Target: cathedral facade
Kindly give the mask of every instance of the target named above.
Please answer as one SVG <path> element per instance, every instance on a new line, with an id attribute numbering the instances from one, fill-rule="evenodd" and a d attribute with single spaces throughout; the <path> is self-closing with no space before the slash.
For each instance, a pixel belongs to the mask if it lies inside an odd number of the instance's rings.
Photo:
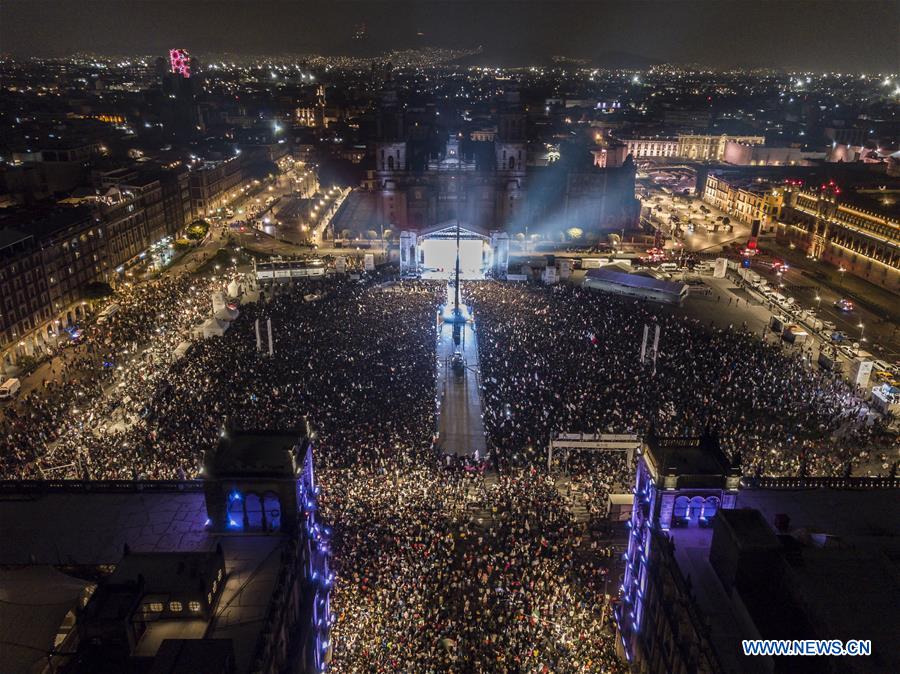
<path id="1" fill-rule="evenodd" d="M 423 230 L 452 220 L 483 231 L 552 228 L 561 231 L 574 226 L 586 231 L 615 231 L 636 227 L 639 210 L 634 194 L 634 167 L 630 160 L 622 167 L 598 168 L 588 158 L 582 166 L 529 166 L 527 153 L 526 112 L 515 91 L 509 92 L 496 105 L 497 133 L 491 141 L 473 141 L 460 131 L 450 132 L 433 124 L 434 113 L 400 106 L 391 91 L 383 95 L 377 118 L 377 139 L 374 144 L 374 170 L 369 171 L 359 198 L 369 202 L 359 211 L 367 213 L 366 222 L 342 223 L 357 231 L 361 229 Z"/>

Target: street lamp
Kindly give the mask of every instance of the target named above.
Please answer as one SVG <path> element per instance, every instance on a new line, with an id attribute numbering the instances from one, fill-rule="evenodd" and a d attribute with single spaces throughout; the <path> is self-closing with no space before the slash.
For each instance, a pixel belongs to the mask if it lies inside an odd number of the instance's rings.
<path id="1" fill-rule="evenodd" d="M 864 334 L 864 325 L 861 321 L 858 325 L 860 329 L 860 340 L 861 342 L 865 341 Z"/>
<path id="2" fill-rule="evenodd" d="M 841 265 L 838 270 L 840 273 L 840 283 L 841 287 L 843 286 L 843 282 L 844 276 L 846 269 Z"/>

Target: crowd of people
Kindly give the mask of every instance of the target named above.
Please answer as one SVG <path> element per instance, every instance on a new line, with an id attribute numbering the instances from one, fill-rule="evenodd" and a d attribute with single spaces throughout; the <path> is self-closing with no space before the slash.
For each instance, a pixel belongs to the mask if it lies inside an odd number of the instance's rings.
<path id="1" fill-rule="evenodd" d="M 715 328 L 655 304 L 566 285 L 551 288 L 487 282 L 469 285 L 466 292 L 477 318 L 484 391 L 486 429 L 499 457 L 523 462 L 544 452 L 551 435 L 570 432 L 696 435 L 710 431 L 718 434 L 723 450 L 740 463 L 746 475 L 796 476 L 800 475 L 843 476 L 853 469 L 863 452 L 889 442 L 881 423 L 866 412 L 867 406 L 840 374 L 828 374 L 742 330 Z M 656 326 L 661 330 L 655 365 L 652 352 Z M 644 363 L 641 359 L 644 327 L 650 327 Z"/>
<path id="2" fill-rule="evenodd" d="M 217 278 L 185 275 L 166 277 L 121 287 L 103 318 L 87 320 L 77 341 L 71 342 L 55 356 L 40 385 L 4 411 L 0 423 L 0 471 L 4 477 L 16 479 L 86 478 L 93 479 L 162 479 L 197 474 L 196 455 L 154 442 L 154 399 L 166 384 L 174 350 L 200 322 L 212 314 L 211 292 L 223 287 L 237 275 L 233 271 Z"/>
<path id="3" fill-rule="evenodd" d="M 586 522 L 576 521 L 553 479 L 532 467 L 483 478 L 474 473 L 424 467 L 406 471 L 394 479 L 368 469 L 351 480 L 332 479 L 323 502 L 323 513 L 335 520 L 338 580 L 332 601 L 338 616 L 332 635 L 335 646 L 332 668 L 341 672 L 421 672 L 425 674 L 483 672 L 562 673 L 627 671 L 615 655 L 609 612 L 605 602 L 612 548 L 592 537 Z"/>
<path id="4" fill-rule="evenodd" d="M 61 477 L 179 479 L 195 477 L 224 429 L 313 432 L 323 516 L 334 530 L 334 672 L 513 672 L 527 674 L 624 671 L 615 654 L 607 600 L 616 574 L 611 538 L 599 527 L 610 492 L 628 491 L 634 475 L 621 455 L 576 454 L 566 458 L 567 479 L 548 475 L 544 464 L 548 438 L 560 432 L 696 434 L 713 429 L 746 473 L 843 475 L 862 448 L 871 449 L 882 429 L 854 412 L 860 405 L 844 381 L 813 371 L 796 358 L 739 331 L 715 329 L 656 306 L 568 286 L 551 288 L 494 282 L 465 283 L 462 294 L 474 310 L 482 376 L 482 399 L 491 470 L 481 472 L 444 464 L 436 447 L 436 315 L 447 294 L 442 282 L 355 280 L 338 277 L 304 281 L 245 304 L 225 335 L 195 341 L 183 357 L 172 355 L 194 327 L 212 314 L 211 296 L 237 277 L 233 270 L 217 278 L 185 275 L 141 283 L 117 292 L 118 311 L 86 327 L 81 342 L 54 366 L 62 370 L 6 411 L 0 421 L 0 469 L 7 478 Z M 661 326 L 656 366 L 639 362 L 643 326 Z M 257 346 L 256 320 L 272 323 L 273 354 Z"/>

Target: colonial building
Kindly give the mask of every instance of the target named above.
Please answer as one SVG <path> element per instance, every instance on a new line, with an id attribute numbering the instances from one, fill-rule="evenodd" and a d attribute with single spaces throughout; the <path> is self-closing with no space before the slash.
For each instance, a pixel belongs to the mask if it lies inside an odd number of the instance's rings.
<path id="1" fill-rule="evenodd" d="M 672 137 L 648 137 L 622 138 L 621 141 L 626 145 L 627 153 L 632 155 L 635 159 L 644 158 L 673 158 L 700 161 L 725 161 L 726 149 L 729 142 L 753 146 L 765 143 L 765 138 L 761 136 L 739 136 L 723 134 L 721 135 L 680 135 Z"/>
<path id="2" fill-rule="evenodd" d="M 14 615 L 29 615 L 28 623 L 0 653 L 0 671 L 63 671 L 75 674 L 105 672 L 187 672 L 320 674 L 328 669 L 331 652 L 330 594 L 336 579 L 330 567 L 330 530 L 320 518 L 310 441 L 294 436 L 250 433 L 231 435 L 206 458 L 209 470 L 201 480 L 165 481 L 95 481 L 69 480 L 4 482 L 0 504 L 0 565 L 1 618 L 7 626 Z"/>
<path id="3" fill-rule="evenodd" d="M 190 190 L 192 210 L 194 218 L 201 218 L 211 215 L 216 209 L 224 206 L 236 197 L 235 190 L 239 189 L 243 180 L 243 162 L 240 155 L 226 160 L 204 161 L 198 165 L 191 167 L 190 178 Z"/>
<path id="4" fill-rule="evenodd" d="M 77 325 L 91 306 L 84 292 L 92 283 L 103 282 L 113 285 L 125 278 L 129 263 L 138 262 L 143 252 L 166 237 L 175 235 L 190 222 L 190 201 L 188 197 L 188 172 L 182 166 L 137 172 L 123 169 L 98 176 L 97 183 L 102 186 L 102 195 L 82 200 L 91 205 L 33 207 L 29 209 L 12 209 L 0 219 L 0 337 L 1 367 L 12 365 L 22 356 L 38 356 L 50 350 L 66 329 Z"/>
<path id="5" fill-rule="evenodd" d="M 783 201 L 783 192 L 780 183 L 773 184 L 766 180 L 760 180 L 740 174 L 730 173 L 723 171 L 712 171 L 707 175 L 702 196 L 703 200 L 725 212 L 738 221 L 749 225 L 758 220 L 762 232 L 773 230 L 781 216 Z"/>
<path id="6" fill-rule="evenodd" d="M 734 508 L 741 471 L 726 458 L 714 436 L 648 438 L 638 463 L 625 572 L 621 590 L 621 600 L 615 611 L 620 652 L 636 672 L 653 672 L 714 674 L 723 671 L 711 643 L 709 631 L 690 595 L 690 581 L 682 571 L 676 558 L 680 539 L 710 538 L 712 525 L 721 509 Z"/>
<path id="7" fill-rule="evenodd" d="M 806 166 L 825 159 L 827 154 L 823 151 L 810 152 L 798 147 L 791 146 L 777 147 L 771 147 L 755 143 L 729 140 L 726 144 L 723 157 L 723 161 L 727 163 L 744 166 Z"/>
<path id="8" fill-rule="evenodd" d="M 826 261 L 843 270 L 891 290 L 900 291 L 900 215 L 897 207 L 898 189 L 857 190 L 852 193 L 845 192 L 833 180 L 820 186 L 810 187 L 790 183 L 785 187 L 784 234 L 806 247 L 810 255 Z"/>
<path id="9" fill-rule="evenodd" d="M 19 357 L 36 355 L 56 344 L 65 329 L 82 318 L 88 304 L 82 300 L 82 290 L 87 283 L 102 278 L 109 265 L 108 252 L 103 230 L 91 209 L 83 206 L 16 211 L 0 219 L 0 348 L 2 355 L 1 369 L 14 364 Z"/>

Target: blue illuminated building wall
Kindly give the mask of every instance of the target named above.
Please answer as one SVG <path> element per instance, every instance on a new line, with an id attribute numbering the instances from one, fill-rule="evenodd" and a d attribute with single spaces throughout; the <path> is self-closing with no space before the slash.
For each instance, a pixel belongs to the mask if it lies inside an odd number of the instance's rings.
<path id="1" fill-rule="evenodd" d="M 321 520 L 318 505 L 319 491 L 314 474 L 312 444 L 296 437 L 257 432 L 237 433 L 224 433 L 218 449 L 206 457 L 204 483 L 209 530 L 224 536 L 233 535 L 278 536 L 281 540 L 281 560 L 276 587 L 254 657 L 256 671 L 289 671 L 316 674 L 326 671 L 330 662 L 332 617 L 329 598 L 336 578 L 331 569 L 331 529 Z"/>
<path id="2" fill-rule="evenodd" d="M 705 436 L 697 438 L 649 438 L 639 458 L 636 474 L 632 517 L 627 524 L 629 536 L 625 557 L 626 565 L 620 592 L 620 601 L 615 610 L 620 652 L 628 662 L 651 660 L 642 647 L 654 639 L 644 637 L 648 602 L 671 601 L 672 591 L 680 591 L 683 582 L 671 579 L 672 573 L 678 574 L 672 547 L 673 530 L 708 529 L 720 508 L 734 508 L 741 472 L 722 453 L 714 437 Z M 655 612 L 658 620 L 676 620 L 667 606 Z M 671 634 L 680 630 L 670 625 L 666 631 Z M 646 664 L 635 668 L 646 671 Z"/>
<path id="3" fill-rule="evenodd" d="M 620 589 L 621 601 L 615 612 L 622 647 L 627 660 L 633 660 L 633 641 L 640 628 L 643 615 L 643 598 L 646 588 L 648 565 L 650 556 L 652 515 L 657 494 L 654 483 L 642 456 L 637 468 L 632 517 L 628 523 L 629 535 L 626 556 L 626 565 L 623 583 Z"/>
<path id="4" fill-rule="evenodd" d="M 330 595 L 334 582 L 334 575 L 330 567 L 331 545 L 331 529 L 318 521 L 318 500 L 319 489 L 314 480 L 312 454 L 309 448 L 300 478 L 297 482 L 298 501 L 303 511 L 306 552 L 308 587 L 312 595 L 312 610 L 313 642 L 312 665 L 317 672 L 324 672 L 330 659 L 331 649 L 330 631 L 334 621 L 330 606 Z"/>

